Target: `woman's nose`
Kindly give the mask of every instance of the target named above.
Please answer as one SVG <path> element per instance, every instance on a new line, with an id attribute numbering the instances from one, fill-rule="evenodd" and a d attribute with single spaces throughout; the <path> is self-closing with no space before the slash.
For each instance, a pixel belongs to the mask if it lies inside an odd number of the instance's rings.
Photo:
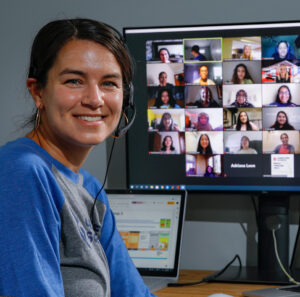
<path id="1" fill-rule="evenodd" d="M 87 91 L 82 101 L 82 104 L 87 105 L 93 108 L 97 108 L 103 105 L 104 101 L 103 96 L 104 98 L 104 94 L 101 90 L 97 84 L 92 85 L 88 86 Z"/>

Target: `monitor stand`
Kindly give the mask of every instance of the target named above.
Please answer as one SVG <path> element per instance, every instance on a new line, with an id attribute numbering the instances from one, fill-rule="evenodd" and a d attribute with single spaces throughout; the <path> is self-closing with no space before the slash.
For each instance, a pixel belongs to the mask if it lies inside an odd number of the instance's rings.
<path id="1" fill-rule="evenodd" d="M 279 265 L 275 254 L 272 229 L 276 230 L 275 234 L 276 236 L 278 253 L 281 261 L 285 269 L 289 272 L 289 195 L 285 193 L 264 193 L 259 196 L 258 223 L 258 263 L 257 267 L 243 267 L 231 266 L 214 281 L 223 282 L 256 283 L 276 284 L 280 285 L 291 284 L 287 276 L 282 271 Z M 292 276 L 296 279 L 300 280 L 300 270 L 292 270 Z"/>

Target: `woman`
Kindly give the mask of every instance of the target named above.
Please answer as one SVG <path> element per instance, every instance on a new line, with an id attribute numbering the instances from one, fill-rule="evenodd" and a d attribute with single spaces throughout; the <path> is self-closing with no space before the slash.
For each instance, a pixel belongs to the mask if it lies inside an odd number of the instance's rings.
<path id="1" fill-rule="evenodd" d="M 204 177 L 215 177 L 215 174 L 213 172 L 213 168 L 211 166 L 207 166 L 206 171 L 204 175 Z"/>
<path id="2" fill-rule="evenodd" d="M 253 59 L 252 56 L 252 49 L 250 45 L 245 45 L 243 49 L 243 53 L 241 57 L 243 59 L 251 60 Z"/>
<path id="3" fill-rule="evenodd" d="M 197 152 L 204 155 L 212 155 L 213 153 L 211 146 L 210 140 L 208 135 L 206 134 L 202 134 L 199 139 L 198 143 Z"/>
<path id="4" fill-rule="evenodd" d="M 168 49 L 166 48 L 161 48 L 159 51 L 159 56 L 162 63 L 171 63 L 170 58 L 170 54 Z"/>
<path id="5" fill-rule="evenodd" d="M 257 154 L 257 151 L 254 149 L 249 147 L 250 141 L 248 137 L 246 136 L 242 136 L 241 141 L 240 150 L 236 152 L 238 153 L 236 154 Z"/>
<path id="6" fill-rule="evenodd" d="M 292 54 L 289 42 L 285 41 L 287 40 L 283 40 L 279 42 L 278 41 L 277 47 L 276 45 L 275 51 L 272 56 L 275 60 L 293 59 L 297 59 L 296 58 L 294 54 Z"/>
<path id="7" fill-rule="evenodd" d="M 291 81 L 290 76 L 287 69 L 287 66 L 283 64 L 280 64 L 278 74 L 276 77 L 276 83 L 290 83 Z"/>
<path id="8" fill-rule="evenodd" d="M 277 146 L 276 147 L 273 152 L 275 154 L 294 154 L 295 152 L 294 146 L 289 144 L 288 143 L 289 138 L 287 134 L 286 133 L 282 133 L 280 136 L 280 138 L 282 142 L 282 144 Z"/>
<path id="9" fill-rule="evenodd" d="M 289 123 L 288 117 L 286 113 L 283 111 L 279 111 L 277 114 L 275 123 L 270 127 L 271 129 L 278 130 L 295 130 L 295 128 L 291 125 Z"/>
<path id="10" fill-rule="evenodd" d="M 293 107 L 297 106 L 297 105 L 290 101 L 293 99 L 289 88 L 285 84 L 278 89 L 276 97 L 276 101 L 270 104 L 270 106 L 287 107 Z"/>
<path id="11" fill-rule="evenodd" d="M 170 113 L 167 112 L 163 114 L 160 122 L 157 128 L 158 128 L 159 131 L 179 131 L 178 127 L 173 121 L 172 117 Z"/>
<path id="12" fill-rule="evenodd" d="M 255 107 L 252 104 L 247 101 L 248 99 L 248 98 L 247 94 L 245 90 L 241 89 L 236 94 L 236 99 L 231 105 L 231 106 L 238 107 Z"/>
<path id="13" fill-rule="evenodd" d="M 239 64 L 235 67 L 231 82 L 234 84 L 253 84 L 253 80 L 247 68 L 244 64 Z"/>
<path id="14" fill-rule="evenodd" d="M 209 87 L 205 86 L 201 86 L 199 91 L 196 96 L 196 100 L 194 105 L 200 108 L 219 107 L 219 105 L 214 101 L 211 89 Z"/>
<path id="15" fill-rule="evenodd" d="M 195 129 L 199 131 L 212 131 L 213 129 L 210 123 L 209 122 L 209 115 L 206 113 L 203 112 L 199 113 L 197 122 L 195 126 Z"/>
<path id="16" fill-rule="evenodd" d="M 166 109 L 169 108 L 179 108 L 181 107 L 177 104 L 176 103 L 171 90 L 168 88 L 162 88 L 158 91 L 158 95 L 155 103 L 155 107 L 158 108 Z"/>
<path id="17" fill-rule="evenodd" d="M 168 136 L 165 136 L 162 142 L 162 148 L 160 150 L 162 153 L 167 154 L 177 154 L 177 153 L 174 146 L 173 145 L 173 140 L 171 136 L 170 135 L 166 135 Z"/>
<path id="18" fill-rule="evenodd" d="M 127 104 L 129 86 L 132 79 L 132 65 L 130 57 L 119 34 L 109 26 L 92 20 L 82 19 L 70 19 L 51 22 L 40 30 L 33 43 L 27 85 L 36 106 L 34 128 L 24 137 L 11 142 L 0 148 L 1 169 L 0 174 L 0 195 L 1 223 L 0 236 L 7 248 L 0 255 L 1 274 L 0 279 L 1 295 L 18 296 L 151 296 L 129 257 L 127 250 L 115 226 L 115 220 L 104 191 L 97 180 L 81 167 L 95 145 L 99 144 L 112 134 L 118 124 L 123 104 Z"/>
<path id="19" fill-rule="evenodd" d="M 248 114 L 244 111 L 243 111 L 239 113 L 237 120 L 237 124 L 233 126 L 233 128 L 239 131 L 253 130 L 255 131 L 259 130 L 257 126 L 252 122 L 249 121 L 249 119 Z"/>

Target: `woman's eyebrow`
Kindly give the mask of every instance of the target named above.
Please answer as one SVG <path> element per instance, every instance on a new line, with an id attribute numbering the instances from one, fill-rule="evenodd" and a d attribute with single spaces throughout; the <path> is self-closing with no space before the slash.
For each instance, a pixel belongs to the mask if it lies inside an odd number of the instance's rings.
<path id="1" fill-rule="evenodd" d="M 84 72 L 79 70 L 67 68 L 63 70 L 58 74 L 61 76 L 67 74 L 74 74 L 82 76 L 84 76 L 87 74 Z"/>

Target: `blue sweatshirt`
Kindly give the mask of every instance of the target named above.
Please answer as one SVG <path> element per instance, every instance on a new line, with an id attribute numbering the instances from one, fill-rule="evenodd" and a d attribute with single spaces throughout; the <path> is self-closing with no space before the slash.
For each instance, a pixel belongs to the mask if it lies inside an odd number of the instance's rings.
<path id="1" fill-rule="evenodd" d="M 1 247 L 0 258 L 0 295 L 19 297 L 29 297 L 47 296 L 60 297 L 64 296 L 99 297 L 148 297 L 153 296 L 145 285 L 129 256 L 126 248 L 116 228 L 115 220 L 104 191 L 99 195 L 94 214 L 93 227 L 90 218 L 92 205 L 101 185 L 96 179 L 83 169 L 77 174 L 54 159 L 43 149 L 30 139 L 26 138 L 21 138 L 0 148 L 0 243 Z"/>

